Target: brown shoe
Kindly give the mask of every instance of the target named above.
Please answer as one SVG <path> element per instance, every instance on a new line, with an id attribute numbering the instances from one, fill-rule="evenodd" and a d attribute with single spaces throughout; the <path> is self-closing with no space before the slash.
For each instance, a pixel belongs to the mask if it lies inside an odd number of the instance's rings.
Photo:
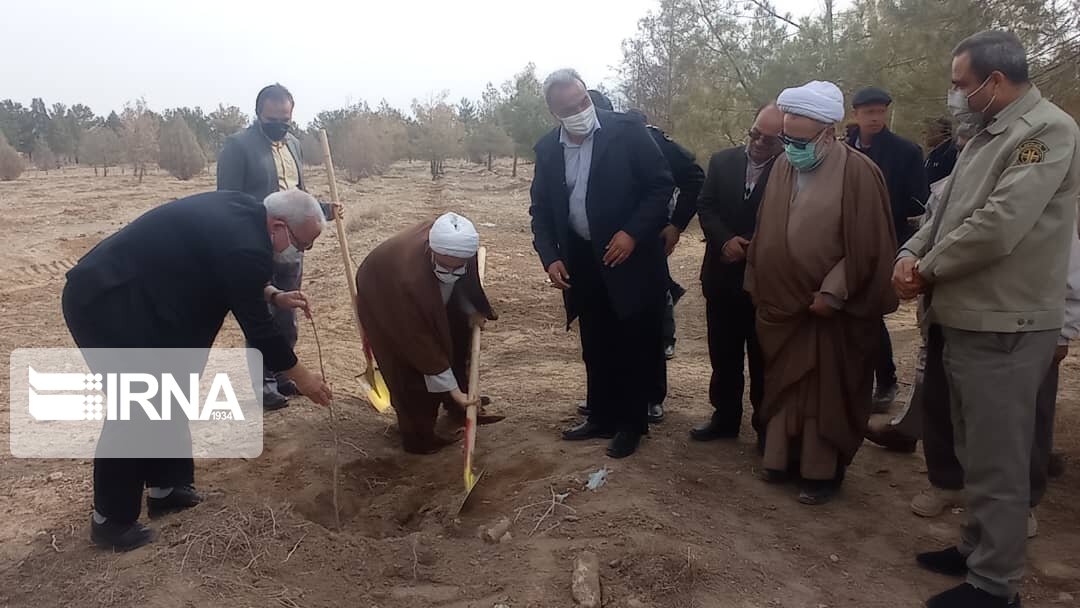
<path id="1" fill-rule="evenodd" d="M 902 433 L 893 425 L 889 425 L 879 432 L 872 429 L 868 429 L 866 433 L 866 439 L 890 451 L 909 454 L 915 452 L 918 440 L 908 437 Z"/>

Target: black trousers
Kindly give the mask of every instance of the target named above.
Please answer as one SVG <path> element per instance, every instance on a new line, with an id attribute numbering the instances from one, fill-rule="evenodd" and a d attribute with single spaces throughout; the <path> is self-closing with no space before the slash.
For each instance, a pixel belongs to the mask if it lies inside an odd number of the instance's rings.
<path id="1" fill-rule="evenodd" d="M 744 361 L 748 363 L 750 379 L 749 399 L 754 411 L 752 418 L 752 427 L 760 434 L 764 429 L 757 412 L 763 398 L 764 384 L 764 364 L 756 333 L 755 309 L 748 293 L 736 288 L 706 295 L 707 333 L 712 372 L 709 393 L 710 401 L 714 408 L 713 422 L 726 430 L 736 432 L 740 429 L 743 413 L 743 398 L 745 386 Z"/>
<path id="2" fill-rule="evenodd" d="M 875 369 L 876 385 L 879 387 L 890 387 L 897 384 L 896 368 L 894 360 L 891 338 L 884 317 L 881 319 L 881 339 L 876 362 Z"/>
<path id="3" fill-rule="evenodd" d="M 170 345 L 175 343 L 156 326 L 146 312 L 153 307 L 141 297 L 137 289 L 123 287 L 89 298 L 82 296 L 79 289 L 69 284 L 65 286 L 62 298 L 63 313 L 71 335 L 79 348 L 150 348 Z M 108 519 L 123 524 L 136 521 L 141 513 L 143 487 L 170 487 L 194 484 L 194 464 L 192 458 L 135 459 L 127 458 L 94 458 L 94 511 Z M 104 373 L 112 370 L 97 369 L 93 360 L 87 360 L 94 373 Z M 107 441 L 111 430 L 107 423 L 100 441 Z M 190 449 L 190 434 L 187 442 Z"/>
<path id="4" fill-rule="evenodd" d="M 303 270 L 303 257 L 298 262 L 289 264 L 278 262 L 273 263 L 271 283 L 274 287 L 287 292 L 301 289 Z M 290 347 L 294 349 L 298 339 L 298 330 L 296 313 L 295 309 L 284 309 L 270 306 L 275 325 L 279 331 L 286 339 Z M 287 378 L 283 372 L 274 372 L 264 366 L 263 372 L 264 384 L 264 390 L 277 392 L 277 384 L 286 382 Z"/>
<path id="5" fill-rule="evenodd" d="M 647 415 L 650 393 L 654 391 L 656 373 L 664 363 L 662 340 L 663 291 L 660 285 L 654 302 L 646 302 L 640 312 L 629 318 L 619 318 L 615 312 L 603 281 L 601 264 L 588 242 L 572 236 L 570 246 L 571 294 L 578 316 L 583 357 L 587 380 L 587 400 L 590 410 L 589 420 L 605 429 L 645 433 L 648 429 Z"/>

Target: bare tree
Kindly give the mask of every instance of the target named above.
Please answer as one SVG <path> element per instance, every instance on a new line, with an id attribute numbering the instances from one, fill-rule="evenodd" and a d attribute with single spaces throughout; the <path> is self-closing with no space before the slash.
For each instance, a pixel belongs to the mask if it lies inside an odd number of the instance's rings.
<path id="1" fill-rule="evenodd" d="M 106 126 L 101 126 L 90 130 L 82 138 L 80 146 L 80 159 L 94 167 L 95 175 L 99 174 L 99 168 L 103 170 L 103 174 L 107 178 L 109 167 L 117 165 L 123 156 L 123 148 L 119 138 L 113 130 Z"/>
<path id="2" fill-rule="evenodd" d="M 127 160 L 132 166 L 134 172 L 141 183 L 147 167 L 157 162 L 159 149 L 158 145 L 160 125 L 160 118 L 149 110 L 145 101 L 141 99 L 132 104 L 126 105 L 120 117 L 122 128 L 122 140 Z"/>
<path id="3" fill-rule="evenodd" d="M 432 96 L 426 102 L 413 101 L 412 109 L 419 127 L 418 149 L 429 161 L 433 181 L 443 174 L 443 164 L 446 159 L 461 154 L 464 131 L 456 115 L 455 109 L 446 101 L 448 93 L 444 92 L 437 96 Z"/>

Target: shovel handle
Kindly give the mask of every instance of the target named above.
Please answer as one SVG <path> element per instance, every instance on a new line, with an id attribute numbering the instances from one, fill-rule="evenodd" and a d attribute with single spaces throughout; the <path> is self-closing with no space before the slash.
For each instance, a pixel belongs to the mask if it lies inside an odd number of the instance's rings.
<path id="1" fill-rule="evenodd" d="M 354 320 L 361 337 L 367 368 L 371 370 L 375 368 L 374 358 L 367 340 L 366 333 L 361 325 L 357 308 L 358 292 L 354 267 L 349 249 L 345 227 L 340 214 L 335 213 L 334 218 L 337 235 L 347 281 Z M 324 162 L 327 174 L 332 202 L 343 204 L 339 197 L 328 135 L 326 129 L 320 129 L 320 138 L 323 151 Z"/>
<path id="2" fill-rule="evenodd" d="M 469 374 L 469 387 L 468 396 L 470 401 L 477 401 L 479 394 L 479 364 L 481 329 L 478 327 L 472 328 Z M 486 247 L 480 247 L 477 253 L 478 263 L 478 272 L 481 285 L 483 285 L 486 263 Z"/>

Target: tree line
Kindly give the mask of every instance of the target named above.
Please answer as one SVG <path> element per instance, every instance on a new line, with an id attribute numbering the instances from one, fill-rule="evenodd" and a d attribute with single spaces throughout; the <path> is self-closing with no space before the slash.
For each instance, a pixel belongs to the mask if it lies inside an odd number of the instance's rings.
<path id="1" fill-rule="evenodd" d="M 383 100 L 374 110 L 366 103 L 320 112 L 305 130 L 293 125 L 293 132 L 301 139 L 306 163 L 321 164 L 323 155 L 318 131 L 327 129 L 335 161 L 350 181 L 382 173 L 391 163 L 403 159 L 428 161 L 433 180 L 442 175 L 445 160 L 462 157 L 491 169 L 495 158 L 512 155 L 515 176 L 519 158 L 530 158 L 532 145 L 555 124 L 548 113 L 534 64 L 529 64 L 499 87 L 489 83 L 479 99 L 464 98 L 452 103 L 445 92 L 414 100 L 406 113 Z M 179 107 L 155 113 L 142 99 L 126 104 L 122 110 L 100 117 L 84 104 L 46 106 L 41 98 L 34 98 L 28 108 L 11 100 L 0 101 L 0 179 L 17 179 L 28 161 L 44 172 L 70 163 L 94 167 L 96 175 L 108 176 L 109 168 L 128 165 L 140 181 L 149 167 L 155 164 L 179 179 L 189 179 L 208 167 L 230 135 L 250 125 L 250 118 L 237 107 L 221 105 L 207 115 L 201 108 Z"/>
<path id="2" fill-rule="evenodd" d="M 926 124 L 947 114 L 945 100 L 950 81 L 951 49 L 964 38 L 983 29 L 1004 29 L 1016 32 L 1027 48 L 1034 82 L 1046 96 L 1076 117 L 1080 111 L 1080 0 L 852 0 L 839 9 L 835 0 L 824 0 L 821 12 L 799 19 L 780 12 L 771 0 L 659 0 L 658 8 L 641 19 L 636 34 L 624 42 L 618 91 L 621 105 L 641 109 L 655 123 L 700 156 L 744 141 L 757 107 L 775 98 L 782 89 L 815 79 L 835 81 L 848 96 L 864 86 L 887 88 L 893 98 L 893 130 L 919 142 Z"/>

